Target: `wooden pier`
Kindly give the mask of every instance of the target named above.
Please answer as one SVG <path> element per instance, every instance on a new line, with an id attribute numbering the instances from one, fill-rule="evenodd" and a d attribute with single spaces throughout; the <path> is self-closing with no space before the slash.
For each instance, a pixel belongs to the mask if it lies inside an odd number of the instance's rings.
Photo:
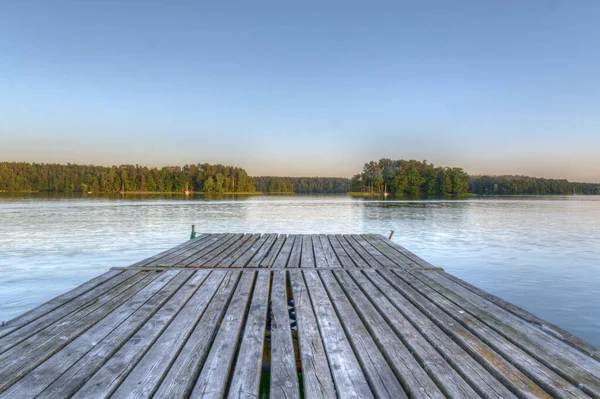
<path id="1" fill-rule="evenodd" d="M 380 235 L 199 234 L 196 238 L 129 267 L 116 268 L 6 323 L 0 330 L 0 398 L 145 398 L 218 397 L 241 398 L 372 398 L 579 398 L 600 397 L 600 350 L 521 309 L 438 269 Z"/>

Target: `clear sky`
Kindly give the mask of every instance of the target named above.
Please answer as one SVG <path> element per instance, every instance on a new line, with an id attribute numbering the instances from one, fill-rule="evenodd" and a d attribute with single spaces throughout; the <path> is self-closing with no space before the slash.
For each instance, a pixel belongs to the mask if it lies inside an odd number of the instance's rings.
<path id="1" fill-rule="evenodd" d="M 600 0 L 528 1 L 294 1 L 35 1 L 3 1 L 0 10 L 0 160 L 98 164 L 136 163 L 155 166 L 205 162 L 235 164 L 246 168 L 250 174 L 349 176 L 358 172 L 364 162 L 382 157 L 427 160 L 436 164 L 464 167 L 469 173 L 512 173 L 600 182 Z"/>

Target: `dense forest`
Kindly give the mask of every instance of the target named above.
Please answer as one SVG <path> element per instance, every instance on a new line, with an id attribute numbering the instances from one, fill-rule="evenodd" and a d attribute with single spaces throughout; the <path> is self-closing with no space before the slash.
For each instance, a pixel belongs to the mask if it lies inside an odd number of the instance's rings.
<path id="1" fill-rule="evenodd" d="M 263 176 L 261 177 L 255 177 L 256 187 L 257 191 L 269 193 L 314 193 L 322 194 L 345 193 L 350 192 L 350 179 L 346 178 L 316 177 L 289 177 Z"/>
<path id="2" fill-rule="evenodd" d="M 351 180 L 351 187 L 353 192 L 382 193 L 387 192 L 393 195 L 418 194 L 440 195 L 449 194 L 466 194 L 469 187 L 469 175 L 460 168 L 437 167 L 424 161 L 417 161 L 393 160 L 384 157 L 377 162 L 373 161 L 365 164 L 361 173 L 354 176 Z"/>
<path id="3" fill-rule="evenodd" d="M 217 193 L 236 192 L 255 192 L 254 178 L 249 177 L 244 169 L 238 167 L 218 165 L 203 164 L 155 168 L 127 165 L 107 167 L 99 166 L 68 164 L 64 165 L 8 162 L 0 162 L 0 191 L 102 192 L 183 192 L 187 190 L 195 192 Z"/>
<path id="4" fill-rule="evenodd" d="M 575 193 L 578 194 L 600 194 L 600 184 L 590 183 L 576 183 L 570 182 L 565 179 L 549 179 L 524 176 L 503 175 L 501 176 L 472 176 L 469 185 L 469 192 L 482 195 L 532 195 L 561 194 L 566 195 Z"/>
<path id="5" fill-rule="evenodd" d="M 361 173 L 352 178 L 310 177 L 280 177 L 272 176 L 250 177 L 242 167 L 202 164 L 156 168 L 128 165 L 107 167 L 103 166 L 68 164 L 44 164 L 17 162 L 0 162 L 0 191 L 17 192 L 37 191 L 48 192 L 102 192 L 106 193 L 129 192 L 192 192 L 213 194 L 262 192 L 269 193 L 311 193 L 326 194 L 356 192 L 380 195 L 386 192 L 396 196 L 421 194 L 430 195 L 458 195 L 468 193 L 483 195 L 527 195 L 560 194 L 600 194 L 600 183 L 573 183 L 563 179 L 548 179 L 523 176 L 470 176 L 460 168 L 436 166 L 425 161 L 406 160 L 393 160 L 385 158 L 376 162 L 372 161 L 365 164 Z"/>

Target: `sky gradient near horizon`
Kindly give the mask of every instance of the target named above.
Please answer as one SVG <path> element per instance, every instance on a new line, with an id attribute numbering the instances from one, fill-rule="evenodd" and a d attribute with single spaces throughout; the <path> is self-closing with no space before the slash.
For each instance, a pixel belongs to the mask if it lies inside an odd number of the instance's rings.
<path id="1" fill-rule="evenodd" d="M 349 176 L 359 171 L 363 163 L 383 157 L 426 160 L 436 164 L 462 167 L 471 174 L 521 174 L 600 183 L 600 2 L 595 0 L 563 1 L 544 0 L 491 2 L 473 1 L 372 2 L 352 1 L 307 2 L 87 1 L 39 1 L 4 1 L 0 14 L 0 160 L 112 165 L 125 163 L 158 166 L 203 162 L 233 164 L 244 167 L 251 175 L 296 175 Z"/>

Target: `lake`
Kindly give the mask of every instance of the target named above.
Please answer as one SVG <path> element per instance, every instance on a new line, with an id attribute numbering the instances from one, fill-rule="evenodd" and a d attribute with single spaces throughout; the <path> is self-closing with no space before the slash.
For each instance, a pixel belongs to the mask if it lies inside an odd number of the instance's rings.
<path id="1" fill-rule="evenodd" d="M 362 233 L 379 233 L 387 236 L 394 229 L 393 240 L 435 265 L 485 290 L 522 307 L 600 347 L 600 196 L 471 198 L 464 200 L 372 200 L 342 196 L 247 196 L 207 199 L 202 197 L 164 196 L 120 196 L 16 195 L 0 193 L 0 320 L 8 320 L 116 266 L 126 266 L 189 239 L 190 225 L 195 223 L 197 232 Z"/>

